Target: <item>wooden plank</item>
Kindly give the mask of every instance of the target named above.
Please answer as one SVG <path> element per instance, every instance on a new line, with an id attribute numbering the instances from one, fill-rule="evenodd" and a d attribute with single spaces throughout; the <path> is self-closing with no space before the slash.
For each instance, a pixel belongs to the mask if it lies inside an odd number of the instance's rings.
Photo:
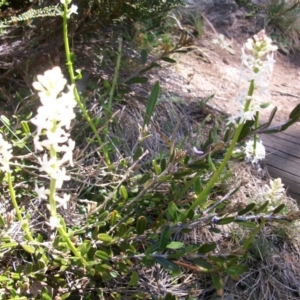
<path id="1" fill-rule="evenodd" d="M 288 194 L 295 199 L 300 201 L 300 132 L 299 128 L 292 127 L 283 132 L 269 135 L 265 134 L 260 136 L 266 148 L 267 155 L 266 156 L 266 160 L 267 168 L 271 177 L 276 178 L 280 177 L 285 185 L 288 189 Z"/>

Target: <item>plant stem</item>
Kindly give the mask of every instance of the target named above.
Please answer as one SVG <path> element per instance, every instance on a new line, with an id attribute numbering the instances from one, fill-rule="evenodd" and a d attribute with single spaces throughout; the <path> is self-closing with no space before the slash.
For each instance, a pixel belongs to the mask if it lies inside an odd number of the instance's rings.
<path id="1" fill-rule="evenodd" d="M 203 206 L 206 202 L 208 196 L 214 185 L 219 178 L 222 172 L 230 158 L 235 147 L 237 141 L 243 128 L 245 122 L 241 122 L 243 123 L 239 124 L 235 131 L 233 138 L 224 158 L 221 164 L 210 180 L 206 186 L 196 199 L 191 205 L 189 209 L 184 213 L 183 214 L 181 218 L 181 222 L 185 221 L 188 216 L 196 207 L 200 205 Z M 254 89 L 254 81 L 252 80 L 249 87 L 248 94 L 249 98 L 246 102 L 245 104 L 244 111 L 248 111 L 250 106 L 251 100 L 251 96 L 253 95 Z"/>
<path id="2" fill-rule="evenodd" d="M 75 84 L 76 77 L 74 73 L 74 71 L 71 52 L 70 51 L 68 35 L 68 24 L 67 20 L 68 20 L 67 16 L 68 4 L 64 4 L 63 23 L 63 33 L 65 49 L 67 64 L 71 82 L 74 86 L 74 94 L 76 102 L 83 114 L 88 123 L 95 135 L 99 146 L 103 146 L 103 143 L 99 134 L 96 128 L 85 107 L 81 100 Z M 104 158 L 107 165 L 110 166 L 111 164 L 108 153 L 105 147 L 103 147 L 104 154 Z"/>
<path id="3" fill-rule="evenodd" d="M 17 202 L 16 200 L 15 191 L 13 187 L 12 182 L 11 174 L 10 169 L 7 173 L 9 189 L 11 199 L 15 210 L 19 221 L 20 221 L 22 228 L 24 231 L 29 241 L 33 241 L 34 240 L 30 232 L 28 224 L 28 221 L 23 219 L 22 215 Z"/>

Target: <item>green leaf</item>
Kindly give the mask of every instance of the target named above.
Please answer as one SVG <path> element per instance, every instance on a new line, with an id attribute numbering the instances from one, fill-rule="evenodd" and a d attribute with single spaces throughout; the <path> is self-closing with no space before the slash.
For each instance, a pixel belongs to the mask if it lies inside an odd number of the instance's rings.
<path id="1" fill-rule="evenodd" d="M 300 102 L 292 111 L 289 116 L 290 119 L 298 119 L 300 116 Z"/>
<path id="2" fill-rule="evenodd" d="M 175 203 L 174 202 L 170 202 L 167 209 L 167 212 L 170 217 L 172 222 L 177 222 L 178 220 L 178 209 Z"/>
<path id="3" fill-rule="evenodd" d="M 101 233 L 99 234 L 98 235 L 98 239 L 104 242 L 110 242 L 112 241 L 112 237 L 109 235 L 105 233 Z"/>
<path id="4" fill-rule="evenodd" d="M 145 64 L 147 62 L 148 56 L 148 51 L 146 49 L 142 49 L 141 52 L 141 60 L 142 64 Z"/>
<path id="5" fill-rule="evenodd" d="M 24 133 L 29 134 L 30 134 L 30 129 L 27 121 L 21 121 L 21 125 Z"/>
<path id="6" fill-rule="evenodd" d="M 119 194 L 124 198 L 122 199 L 127 200 L 128 198 L 128 193 L 126 187 L 123 185 L 122 184 L 119 188 Z"/>
<path id="7" fill-rule="evenodd" d="M 262 217 L 261 222 L 257 227 L 252 230 L 248 237 L 249 238 L 246 238 L 244 242 L 243 247 L 244 250 L 248 250 L 251 246 L 251 245 L 253 242 L 254 238 L 264 225 L 265 223 L 265 219 L 263 218 Z"/>
<path id="8" fill-rule="evenodd" d="M 236 265 L 228 267 L 225 271 L 228 275 L 240 275 L 247 271 L 249 268 L 248 266 L 244 265 Z"/>
<path id="9" fill-rule="evenodd" d="M 152 159 L 152 164 L 156 175 L 160 175 L 161 174 L 161 170 L 160 165 L 159 166 L 155 159 L 153 161 Z"/>
<path id="10" fill-rule="evenodd" d="M 171 232 L 170 234 L 170 228 L 167 224 L 163 229 L 163 231 L 162 231 L 159 243 L 159 250 L 160 252 L 164 252 L 166 248 L 167 244 L 168 245 Z"/>
<path id="11" fill-rule="evenodd" d="M 199 247 L 198 252 L 198 253 L 203 254 L 205 254 L 212 251 L 217 247 L 216 243 L 212 242 L 214 243 L 208 243 L 203 245 Z"/>
<path id="12" fill-rule="evenodd" d="M 163 159 L 162 158 L 160 162 L 160 166 L 162 173 L 166 168 L 166 163 L 167 165 L 166 160 L 164 157 Z"/>
<path id="13" fill-rule="evenodd" d="M 133 271 L 133 273 L 131 275 L 130 281 L 128 285 L 129 286 L 136 286 L 138 284 L 139 278 L 139 274 L 135 271 Z"/>
<path id="14" fill-rule="evenodd" d="M 137 221 L 136 226 L 136 228 L 137 234 L 141 235 L 142 234 L 145 232 L 147 225 L 146 218 L 144 216 L 140 216 Z"/>
<path id="15" fill-rule="evenodd" d="M 176 60 L 172 59 L 168 57 L 161 57 L 161 61 L 162 60 L 169 63 L 176 63 Z"/>
<path id="16" fill-rule="evenodd" d="M 255 203 L 250 203 L 250 204 L 246 206 L 247 207 L 238 212 L 239 217 L 240 216 L 245 214 L 253 209 L 256 205 Z"/>
<path id="17" fill-rule="evenodd" d="M 9 248 L 13 248 L 19 245 L 17 242 L 12 242 L 8 243 L 5 243 L 0 246 L 0 249 Z"/>
<path id="18" fill-rule="evenodd" d="M 139 74 L 145 73 L 146 72 L 150 70 L 155 67 L 160 67 L 160 65 L 156 63 L 151 63 L 150 65 L 140 71 Z"/>
<path id="19" fill-rule="evenodd" d="M 196 258 L 192 260 L 194 261 L 193 262 L 198 265 L 208 270 L 212 269 L 213 268 L 212 264 L 208 263 L 208 262 L 200 258 Z"/>
<path id="20" fill-rule="evenodd" d="M 175 296 L 168 292 L 163 300 L 176 300 L 177 298 Z"/>
<path id="21" fill-rule="evenodd" d="M 86 240 L 77 248 L 78 250 L 79 251 L 80 251 L 82 256 L 85 256 L 83 255 L 87 254 L 91 247 L 91 242 L 90 240 Z"/>
<path id="22" fill-rule="evenodd" d="M 148 82 L 148 78 L 146 77 L 133 77 L 131 78 L 127 81 L 124 83 L 129 84 L 135 84 L 140 83 L 138 84 L 143 84 Z"/>
<path id="23" fill-rule="evenodd" d="M 110 257 L 109 256 L 106 252 L 101 250 L 97 250 L 95 253 L 95 256 L 100 259 L 105 261 L 109 260 Z"/>
<path id="24" fill-rule="evenodd" d="M 240 221 L 236 220 L 235 223 L 236 223 L 240 226 L 247 228 L 255 228 L 257 226 L 256 223 L 248 221 Z"/>
<path id="25" fill-rule="evenodd" d="M 264 211 L 268 205 L 269 203 L 269 201 L 266 201 L 265 203 L 260 206 L 260 207 L 255 210 L 255 214 L 258 214 Z"/>
<path id="26" fill-rule="evenodd" d="M 267 102 L 262 104 L 261 103 L 260 108 L 264 109 L 268 107 L 269 107 L 270 103 L 271 102 Z"/>
<path id="27" fill-rule="evenodd" d="M 194 190 L 197 196 L 199 196 L 200 192 L 201 194 L 202 188 L 202 184 L 200 176 L 197 176 L 194 181 Z"/>
<path id="28" fill-rule="evenodd" d="M 160 89 L 160 86 L 158 80 L 154 85 L 152 89 L 151 93 L 149 97 L 147 106 L 146 110 L 146 114 L 144 120 L 144 126 L 147 125 L 149 125 L 151 118 L 156 106 Z"/>
<path id="29" fill-rule="evenodd" d="M 285 208 L 285 204 L 282 204 L 278 206 L 274 209 L 273 214 L 277 214 Z"/>
<path id="30" fill-rule="evenodd" d="M 222 280 L 219 275 L 212 275 L 212 281 L 214 286 L 218 291 L 223 289 L 223 285 L 224 287 Z"/>
<path id="31" fill-rule="evenodd" d="M 10 121 L 6 116 L 2 115 L 1 116 L 0 118 L 3 123 L 8 127 L 10 127 Z"/>
<path id="32" fill-rule="evenodd" d="M 178 242 L 174 241 L 170 243 L 167 245 L 168 250 L 169 249 L 173 249 L 174 250 L 179 249 L 183 247 L 184 247 L 184 243 L 182 242 Z"/>
<path id="33" fill-rule="evenodd" d="M 223 218 L 218 220 L 217 225 L 223 225 L 231 223 L 235 221 L 235 217 L 226 217 L 228 218 Z"/>
<path id="34" fill-rule="evenodd" d="M 168 269 L 174 271 L 178 271 L 180 270 L 179 266 L 174 263 L 173 262 L 162 257 L 157 257 L 153 258 L 165 269 Z"/>
<path id="35" fill-rule="evenodd" d="M 30 246 L 26 244 L 22 243 L 21 246 L 25 251 L 31 254 L 33 254 L 35 252 L 35 248 L 32 246 Z"/>
<path id="36" fill-rule="evenodd" d="M 136 151 L 133 156 L 133 160 L 136 161 L 138 160 L 143 153 L 143 148 L 142 147 L 138 147 Z"/>

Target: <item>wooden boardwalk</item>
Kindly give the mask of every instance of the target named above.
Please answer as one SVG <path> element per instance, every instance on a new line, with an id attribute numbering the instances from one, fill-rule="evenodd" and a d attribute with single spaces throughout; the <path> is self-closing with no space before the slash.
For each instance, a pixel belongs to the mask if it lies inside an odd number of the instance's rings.
<path id="1" fill-rule="evenodd" d="M 289 128 L 286 131 L 274 134 L 264 134 L 260 136 L 266 148 L 266 158 L 267 168 L 269 173 L 271 177 L 276 178 L 280 177 L 288 190 L 288 194 L 293 198 L 297 200 L 300 205 L 300 128 L 298 125 L 294 125 Z"/>

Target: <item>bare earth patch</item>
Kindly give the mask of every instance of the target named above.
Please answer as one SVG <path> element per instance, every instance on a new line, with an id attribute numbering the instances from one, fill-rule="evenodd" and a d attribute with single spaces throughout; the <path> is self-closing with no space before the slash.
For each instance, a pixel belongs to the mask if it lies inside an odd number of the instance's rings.
<path id="1" fill-rule="evenodd" d="M 215 95 L 208 103 L 215 108 L 227 114 L 234 114 L 238 108 L 238 104 L 234 101 L 238 91 L 239 72 L 241 61 L 241 51 L 242 43 L 247 41 L 247 35 L 240 39 L 242 42 L 234 40 L 226 40 L 230 45 L 235 54 L 231 54 L 225 49 L 221 49 L 220 45 L 215 45 L 210 42 L 215 36 L 209 35 L 202 41 L 195 42 L 201 48 L 205 47 L 210 50 L 206 52 L 210 59 L 210 63 L 205 62 L 198 56 L 191 53 L 190 55 L 179 55 L 176 57 L 178 62 L 174 68 L 178 74 L 184 78 L 188 84 L 191 95 L 194 98 L 204 93 L 207 94 L 211 93 Z M 273 74 L 270 83 L 271 105 L 261 113 L 262 120 L 268 117 L 271 110 L 277 105 L 278 110 L 274 120 L 277 123 L 285 121 L 291 111 L 300 101 L 300 55 L 295 55 L 288 57 L 278 52 L 275 56 L 276 62 Z"/>

